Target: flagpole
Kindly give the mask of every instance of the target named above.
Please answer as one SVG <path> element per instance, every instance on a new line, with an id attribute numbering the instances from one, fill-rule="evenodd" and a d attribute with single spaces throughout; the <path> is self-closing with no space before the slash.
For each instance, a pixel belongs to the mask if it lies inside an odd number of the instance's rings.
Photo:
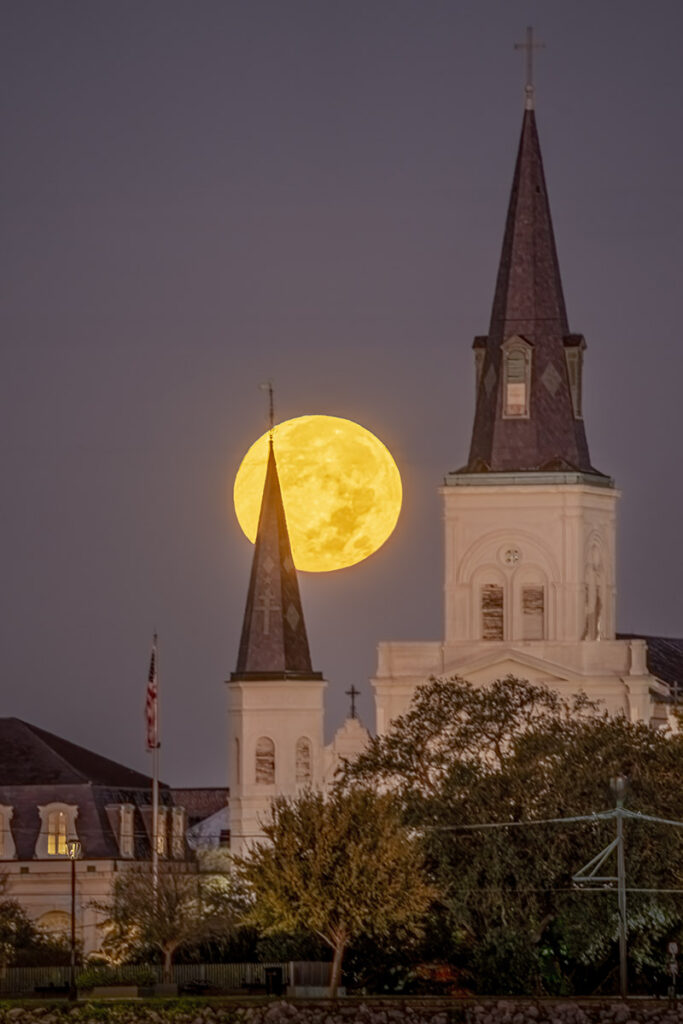
<path id="1" fill-rule="evenodd" d="M 158 849 L 159 793 L 159 752 L 160 748 L 159 727 L 159 670 L 158 639 L 155 633 L 155 647 L 156 651 L 155 664 L 156 702 L 154 747 L 153 754 L 153 824 L 152 828 L 153 838 L 152 873 L 153 891 L 156 898 L 158 887 Z"/>
<path id="2" fill-rule="evenodd" d="M 159 751 L 160 745 L 159 734 L 158 667 L 158 636 L 154 632 L 146 698 L 147 749 L 152 751 L 153 760 L 152 771 L 152 872 L 153 890 L 156 896 L 158 885 L 158 832 L 159 810 Z"/>
<path id="3" fill-rule="evenodd" d="M 159 798 L 159 744 L 158 742 L 153 751 L 153 759 L 152 822 L 152 870 L 153 890 L 156 895 L 158 885 L 158 820 Z"/>

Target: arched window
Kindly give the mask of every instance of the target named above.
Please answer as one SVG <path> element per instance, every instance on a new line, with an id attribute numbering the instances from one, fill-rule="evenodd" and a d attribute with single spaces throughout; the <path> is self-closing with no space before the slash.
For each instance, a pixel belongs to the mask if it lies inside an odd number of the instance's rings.
<path id="1" fill-rule="evenodd" d="M 296 747 L 296 784 L 306 784 L 311 782 L 312 776 L 312 767 L 311 744 L 307 738 L 302 737 L 297 740 Z"/>
<path id="2" fill-rule="evenodd" d="M 63 856 L 67 854 L 67 821 L 65 811 L 57 810 L 52 810 L 48 813 L 47 824 L 47 851 L 48 855 L 61 855 Z"/>
<path id="3" fill-rule="evenodd" d="M 529 402 L 532 346 L 523 338 L 519 336 L 514 336 L 506 341 L 503 346 L 504 382 L 503 407 L 503 415 L 507 418 L 529 418 Z"/>
<path id="4" fill-rule="evenodd" d="M 275 749 L 273 741 L 268 737 L 260 737 L 257 742 L 256 746 L 255 761 L 255 779 L 256 783 L 272 785 L 275 781 Z"/>
<path id="5" fill-rule="evenodd" d="M 504 640 L 504 590 L 502 585 L 493 583 L 484 583 L 481 589 L 481 631 L 482 640 Z"/>
<path id="6" fill-rule="evenodd" d="M 55 802 L 55 803 L 39 806 L 38 810 L 41 821 L 41 828 L 36 842 L 35 853 L 36 858 L 41 859 L 47 857 L 68 857 L 68 841 L 77 839 L 76 820 L 78 813 L 78 806 Z"/>
<path id="7" fill-rule="evenodd" d="M 545 638 L 545 593 L 543 584 L 530 584 L 523 585 L 521 590 L 522 608 L 522 639 L 527 640 L 539 640 Z"/>
<path id="8" fill-rule="evenodd" d="M 39 928 L 44 932 L 50 935 L 67 937 L 70 933 L 71 919 L 69 914 L 60 910 L 52 910 L 44 913 L 36 922 Z"/>

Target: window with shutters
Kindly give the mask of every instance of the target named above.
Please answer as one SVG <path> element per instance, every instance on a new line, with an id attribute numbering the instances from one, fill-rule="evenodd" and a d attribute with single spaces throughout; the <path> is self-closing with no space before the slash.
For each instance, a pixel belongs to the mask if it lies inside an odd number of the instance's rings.
<path id="1" fill-rule="evenodd" d="M 255 779 L 256 783 L 273 785 L 275 781 L 275 750 L 273 741 L 268 737 L 262 737 L 257 740 L 255 759 Z"/>
<path id="2" fill-rule="evenodd" d="M 527 585 L 522 588 L 522 637 L 526 640 L 536 640 L 543 639 L 545 634 L 544 617 L 545 612 L 544 603 L 544 587 L 540 585 Z"/>
<path id="3" fill-rule="evenodd" d="M 503 415 L 507 418 L 529 418 L 529 402 L 531 359 L 531 346 L 522 337 L 514 337 L 503 345 L 504 377 Z"/>
<path id="4" fill-rule="evenodd" d="M 301 737 L 297 742 L 296 747 L 296 780 L 297 784 L 303 784 L 310 783 L 312 778 L 311 755 L 311 745 L 309 739 Z"/>
<path id="5" fill-rule="evenodd" d="M 496 584 L 483 584 L 481 594 L 482 632 L 482 640 L 504 640 L 504 611 L 503 586 Z"/>

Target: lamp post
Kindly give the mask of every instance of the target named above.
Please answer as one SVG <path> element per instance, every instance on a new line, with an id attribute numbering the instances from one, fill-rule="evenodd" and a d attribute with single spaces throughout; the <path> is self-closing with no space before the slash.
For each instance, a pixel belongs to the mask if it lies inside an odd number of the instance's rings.
<path id="1" fill-rule="evenodd" d="M 67 843 L 67 849 L 68 855 L 71 861 L 71 932 L 70 943 L 71 947 L 70 962 L 69 1000 L 75 1000 L 77 996 L 75 973 L 76 959 L 76 926 L 75 915 L 76 903 L 75 899 L 76 889 L 76 860 L 80 858 L 82 850 L 81 842 L 77 840 L 69 840 Z"/>

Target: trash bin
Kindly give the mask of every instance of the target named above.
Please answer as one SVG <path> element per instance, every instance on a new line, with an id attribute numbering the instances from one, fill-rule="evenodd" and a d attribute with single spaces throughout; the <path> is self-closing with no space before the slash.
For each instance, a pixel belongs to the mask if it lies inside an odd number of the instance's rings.
<path id="1" fill-rule="evenodd" d="M 284 992 L 283 975 L 283 968 L 279 967 L 269 967 L 265 969 L 265 982 L 266 994 L 280 996 Z"/>

